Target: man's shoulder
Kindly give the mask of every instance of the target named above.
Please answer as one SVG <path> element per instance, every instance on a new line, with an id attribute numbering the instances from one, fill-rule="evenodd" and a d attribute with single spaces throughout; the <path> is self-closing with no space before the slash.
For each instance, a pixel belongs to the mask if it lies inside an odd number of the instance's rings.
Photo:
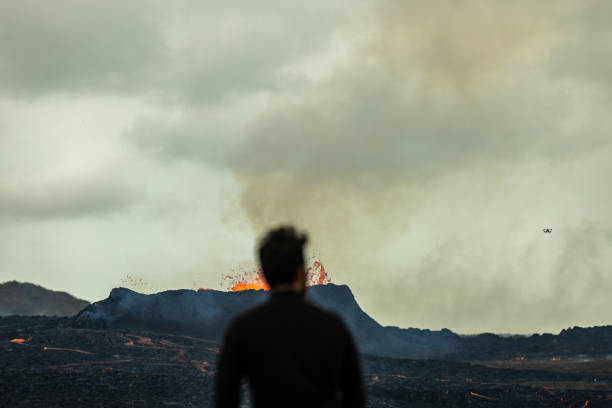
<path id="1" fill-rule="evenodd" d="M 313 319 L 320 321 L 322 325 L 331 328 L 336 328 L 342 330 L 347 330 L 343 319 L 337 313 L 323 308 L 313 303 L 306 299 L 302 301 L 293 303 L 289 305 L 284 305 L 284 313 L 294 308 L 303 310 L 306 315 Z M 242 312 L 234 317 L 227 328 L 234 331 L 259 325 L 263 321 L 268 321 L 271 315 L 278 311 L 274 304 L 269 302 L 265 302 L 250 309 Z"/>
<path id="2" fill-rule="evenodd" d="M 244 330 L 249 330 L 260 325 L 262 321 L 265 321 L 270 312 L 270 306 L 269 302 L 265 302 L 252 307 L 239 313 L 232 318 L 231 319 L 227 327 L 227 332 L 236 332 Z"/>

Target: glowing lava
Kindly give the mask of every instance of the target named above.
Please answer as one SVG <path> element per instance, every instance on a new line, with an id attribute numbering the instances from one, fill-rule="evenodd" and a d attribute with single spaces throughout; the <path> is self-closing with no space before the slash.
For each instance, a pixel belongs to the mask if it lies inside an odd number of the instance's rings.
<path id="1" fill-rule="evenodd" d="M 268 290 L 270 289 L 264 277 L 261 269 L 256 269 L 258 270 L 243 273 L 242 276 L 236 277 L 226 276 L 225 280 L 229 282 L 228 287 L 229 285 L 228 291 L 237 292 L 235 291 L 254 290 Z M 307 286 L 322 285 L 331 283 L 331 279 L 320 261 L 314 261 L 311 266 L 306 267 L 306 282 Z"/>
<path id="2" fill-rule="evenodd" d="M 331 283 L 331 279 L 328 274 L 327 274 L 323 265 L 320 261 L 315 261 L 312 266 L 311 266 L 306 269 L 307 275 L 307 286 L 322 285 Z"/>
<path id="3" fill-rule="evenodd" d="M 234 284 L 229 290 L 233 292 L 247 290 L 269 290 L 269 286 L 265 281 L 262 271 L 258 269 L 256 277 L 249 281 L 241 281 Z"/>
<path id="4" fill-rule="evenodd" d="M 26 340 L 22 338 L 16 338 L 11 340 L 10 341 L 10 342 L 17 343 L 24 343 Z"/>
<path id="5" fill-rule="evenodd" d="M 473 392 L 469 392 L 470 395 L 476 397 L 487 400 L 491 401 L 495 401 L 499 399 L 497 398 L 489 397 L 484 395 Z"/>
<path id="6" fill-rule="evenodd" d="M 92 355 L 97 353 L 94 353 L 78 349 L 62 348 L 56 347 L 52 347 L 44 346 L 43 349 L 44 350 L 67 351 L 69 351 L 83 354 L 87 354 Z"/>
<path id="7" fill-rule="evenodd" d="M 370 385 L 371 385 L 378 382 L 380 379 L 381 378 L 377 375 L 375 375 L 371 378 L 373 379 L 367 384 Z"/>

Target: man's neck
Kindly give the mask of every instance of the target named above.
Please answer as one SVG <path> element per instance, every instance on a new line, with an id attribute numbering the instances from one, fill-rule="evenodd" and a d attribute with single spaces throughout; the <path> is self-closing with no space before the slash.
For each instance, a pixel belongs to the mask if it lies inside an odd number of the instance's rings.
<path id="1" fill-rule="evenodd" d="M 290 283 L 277 284 L 272 287 L 271 287 L 270 291 L 272 294 L 288 292 L 293 292 L 299 294 L 303 294 L 304 290 L 300 290 L 299 285 L 298 285 L 294 282 Z"/>

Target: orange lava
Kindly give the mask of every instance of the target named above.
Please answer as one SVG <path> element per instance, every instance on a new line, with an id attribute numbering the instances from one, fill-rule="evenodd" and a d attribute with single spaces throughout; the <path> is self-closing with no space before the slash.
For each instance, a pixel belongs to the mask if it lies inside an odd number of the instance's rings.
<path id="1" fill-rule="evenodd" d="M 551 360 L 554 361 L 559 361 L 562 359 L 559 357 L 552 357 Z"/>
<path id="2" fill-rule="evenodd" d="M 263 276 L 262 272 L 258 270 L 256 277 L 249 281 L 240 281 L 233 285 L 230 289 L 232 292 L 248 290 L 269 290 L 269 285 L 265 282 L 265 278 Z"/>
<path id="3" fill-rule="evenodd" d="M 150 337 L 132 336 L 137 338 L 137 342 L 141 344 L 151 345 L 152 347 L 153 343 Z"/>
<path id="4" fill-rule="evenodd" d="M 473 392 L 468 393 L 472 396 L 484 399 L 494 401 L 499 399 L 496 398 L 485 396 L 484 395 Z"/>
<path id="5" fill-rule="evenodd" d="M 189 362 L 198 370 L 203 373 L 206 373 L 209 365 L 210 363 L 206 361 L 192 360 Z"/>
<path id="6" fill-rule="evenodd" d="M 235 291 L 254 290 L 268 290 L 270 289 L 264 277 L 261 269 L 257 269 L 257 270 L 244 273 L 238 277 L 226 276 L 225 280 L 229 281 L 229 286 L 228 291 L 237 292 Z M 325 269 L 321 261 L 314 261 L 311 266 L 306 268 L 306 286 L 322 285 L 331 283 L 331 279 Z M 202 288 L 199 290 L 203 290 L 206 288 Z"/>
<path id="7" fill-rule="evenodd" d="M 307 286 L 321 285 L 331 283 L 331 279 L 328 274 L 327 274 L 323 265 L 320 261 L 314 261 L 313 266 L 306 268 L 307 276 Z"/>
<path id="8" fill-rule="evenodd" d="M 588 406 L 589 402 L 589 400 L 586 400 L 584 404 L 583 404 L 581 408 L 586 408 Z"/>
<path id="9" fill-rule="evenodd" d="M 369 382 L 368 385 L 371 385 L 379 381 L 380 377 L 378 375 L 374 375 L 376 376 L 373 376 L 372 381 Z"/>
<path id="10" fill-rule="evenodd" d="M 78 349 L 60 348 L 56 347 L 52 347 L 44 346 L 43 349 L 44 350 L 66 351 L 69 351 L 83 354 L 87 354 L 92 355 L 97 353 L 94 353 Z"/>
<path id="11" fill-rule="evenodd" d="M 11 340 L 10 341 L 10 342 L 17 343 L 24 343 L 26 340 L 22 338 L 16 338 Z"/>

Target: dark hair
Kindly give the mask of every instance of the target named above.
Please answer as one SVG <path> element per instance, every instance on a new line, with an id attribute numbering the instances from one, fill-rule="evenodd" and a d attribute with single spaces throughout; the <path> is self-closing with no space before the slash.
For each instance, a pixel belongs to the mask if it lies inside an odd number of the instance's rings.
<path id="1" fill-rule="evenodd" d="M 265 279 L 270 286 L 285 283 L 289 283 L 295 279 L 296 275 L 296 271 L 298 267 L 304 265 L 304 261 L 303 248 L 308 241 L 307 235 L 298 233 L 293 226 L 281 226 L 274 229 L 269 230 L 265 236 L 261 239 L 258 250 L 261 265 Z"/>

